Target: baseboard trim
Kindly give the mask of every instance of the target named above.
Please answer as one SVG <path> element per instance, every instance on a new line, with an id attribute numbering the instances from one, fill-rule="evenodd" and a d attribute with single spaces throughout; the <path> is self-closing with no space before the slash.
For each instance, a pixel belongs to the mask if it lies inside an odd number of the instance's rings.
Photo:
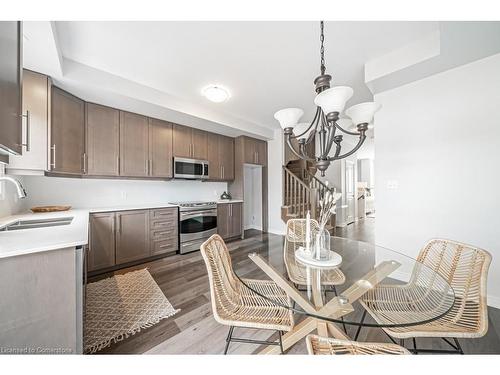
<path id="1" fill-rule="evenodd" d="M 268 233 L 279 235 L 285 235 L 286 233 L 284 228 L 279 229 L 275 228 L 268 227 Z"/>
<path id="2" fill-rule="evenodd" d="M 487 302 L 488 306 L 493 307 L 499 309 L 500 309 L 500 297 L 499 297 L 488 295 L 487 298 Z"/>

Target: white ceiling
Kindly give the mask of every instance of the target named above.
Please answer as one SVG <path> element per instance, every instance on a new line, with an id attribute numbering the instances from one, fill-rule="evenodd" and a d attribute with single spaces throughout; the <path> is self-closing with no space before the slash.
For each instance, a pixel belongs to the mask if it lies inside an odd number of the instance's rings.
<path id="1" fill-rule="evenodd" d="M 114 75 L 175 99 L 177 103 L 184 103 L 192 115 L 231 126 L 241 124 L 240 128 L 262 127 L 270 130 L 278 126 L 272 115 L 279 109 L 292 106 L 303 108 L 306 113 L 305 120 L 313 115 L 314 88 L 312 81 L 319 73 L 319 22 L 56 22 L 57 36 L 62 60 L 72 60 L 84 66 Z M 364 82 L 364 64 L 371 59 L 376 58 L 438 29 L 438 22 L 326 22 L 325 27 L 326 71 L 333 76 L 333 84 L 353 86 L 355 94 L 348 105 L 370 100 L 373 96 Z M 224 84 L 231 92 L 231 100 L 221 104 L 210 103 L 200 95 L 201 87 L 211 83 Z"/>

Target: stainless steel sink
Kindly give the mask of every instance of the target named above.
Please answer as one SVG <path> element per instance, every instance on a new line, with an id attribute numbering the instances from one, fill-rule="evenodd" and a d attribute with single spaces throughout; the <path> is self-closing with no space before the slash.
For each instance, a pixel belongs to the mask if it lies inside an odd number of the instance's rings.
<path id="1" fill-rule="evenodd" d="M 19 220 L 2 227 L 0 227 L 0 231 L 9 231 L 27 229 L 50 227 L 58 226 L 67 225 L 71 223 L 74 217 L 65 217 L 63 218 L 37 219 L 27 220 Z"/>

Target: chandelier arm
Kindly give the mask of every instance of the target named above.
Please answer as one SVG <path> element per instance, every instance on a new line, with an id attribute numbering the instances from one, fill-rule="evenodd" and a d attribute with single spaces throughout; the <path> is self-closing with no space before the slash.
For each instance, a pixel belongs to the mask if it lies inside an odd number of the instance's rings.
<path id="1" fill-rule="evenodd" d="M 332 127 L 331 125 L 330 130 L 331 128 L 329 138 L 327 146 L 327 150 L 330 151 L 335 140 L 334 141 L 335 135 L 335 129 L 336 129 L 333 125 Z M 338 143 L 337 147 L 337 149 L 339 145 Z"/>
<path id="2" fill-rule="evenodd" d="M 297 139 L 300 138 L 304 135 L 313 127 L 314 123 L 316 120 L 318 116 L 318 111 L 320 107 L 317 107 L 317 109 L 314 117 L 311 123 L 306 130 L 302 133 L 296 136 L 295 135 L 291 135 L 292 140 L 293 139 Z M 307 143 L 309 143 L 309 136 L 306 142 Z"/>
<path id="3" fill-rule="evenodd" d="M 355 153 L 361 146 L 364 142 L 366 138 L 365 131 L 362 131 L 360 134 L 360 138 L 356 146 L 350 151 L 344 154 L 335 156 L 328 159 L 331 161 L 342 159 L 347 157 Z"/>
<path id="4" fill-rule="evenodd" d="M 311 156 L 307 155 L 305 148 L 305 144 L 301 144 L 300 146 L 299 144 L 299 150 L 302 156 L 302 159 L 308 161 L 315 161 L 315 159 L 310 157 Z"/>
<path id="5" fill-rule="evenodd" d="M 287 144 L 290 149 L 294 155 L 301 159 L 306 160 L 314 161 L 315 159 L 308 158 L 307 156 L 305 157 L 300 154 L 300 149 L 299 152 L 296 151 L 291 142 L 291 138 L 292 139 L 290 135 L 287 135 Z"/>
<path id="6" fill-rule="evenodd" d="M 334 123 L 336 128 L 337 128 L 344 133 L 349 134 L 347 135 L 351 135 L 360 136 L 362 134 L 359 132 L 351 132 L 344 129 L 339 125 L 338 125 L 336 121 Z"/>

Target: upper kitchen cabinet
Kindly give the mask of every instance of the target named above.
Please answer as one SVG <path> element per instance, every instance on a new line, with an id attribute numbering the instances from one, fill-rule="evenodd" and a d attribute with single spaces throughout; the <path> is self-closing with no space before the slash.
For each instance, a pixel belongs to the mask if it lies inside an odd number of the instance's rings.
<path id="1" fill-rule="evenodd" d="M 205 160 L 208 158 L 208 153 L 207 144 L 208 133 L 204 131 L 180 125 L 174 124 L 173 127 L 173 156 Z"/>
<path id="2" fill-rule="evenodd" d="M 244 163 L 251 164 L 266 166 L 267 164 L 267 142 L 253 138 L 248 137 L 244 136 L 242 145 L 243 143 L 244 150 L 243 155 L 244 159 Z"/>
<path id="3" fill-rule="evenodd" d="M 96 104 L 86 103 L 86 149 L 87 167 L 86 174 L 96 176 L 118 176 L 119 172 L 120 140 L 119 136 L 120 132 L 120 114 L 119 110 Z"/>
<path id="4" fill-rule="evenodd" d="M 155 119 L 149 119 L 149 158 L 150 162 L 149 169 L 149 175 L 152 177 L 164 177 L 171 178 L 173 174 L 172 167 L 173 166 L 172 159 L 173 155 L 172 150 L 172 124 L 167 122 Z"/>
<path id="5" fill-rule="evenodd" d="M 195 159 L 206 160 L 208 156 L 207 153 L 207 141 L 208 133 L 202 130 L 192 128 L 192 157 Z"/>
<path id="6" fill-rule="evenodd" d="M 217 134 L 212 133 L 208 133 L 208 144 L 207 148 L 208 150 L 209 172 L 209 179 L 214 180 L 234 180 L 234 139 L 232 138 Z"/>
<path id="7" fill-rule="evenodd" d="M 131 177 L 143 177 L 148 176 L 149 166 L 149 122 L 147 117 L 129 112 L 120 111 L 120 175 Z"/>
<path id="8" fill-rule="evenodd" d="M 49 102 L 49 78 L 45 75 L 24 69 L 22 86 L 23 96 L 22 101 L 26 124 L 23 128 L 23 153 L 19 156 L 10 156 L 10 162 L 8 166 L 8 172 L 14 174 L 43 174 L 48 168 L 48 124 Z"/>
<path id="9" fill-rule="evenodd" d="M 218 141 L 218 147 L 219 161 L 221 165 L 222 169 L 222 180 L 226 180 L 226 181 L 234 179 L 234 157 L 235 159 L 234 150 L 234 139 L 230 137 L 220 135 Z"/>
<path id="10" fill-rule="evenodd" d="M 22 154 L 22 120 L 23 116 L 22 109 L 22 26 L 21 22 L 11 21 L 0 21 L 0 118 L 0 154 Z"/>
<path id="11" fill-rule="evenodd" d="M 84 146 L 85 118 L 85 105 L 84 101 L 52 85 L 51 94 L 51 129 L 50 133 L 51 137 L 50 148 L 51 153 L 50 162 L 50 170 L 55 173 L 70 174 L 75 174 L 80 175 L 85 172 L 86 167 Z"/>

